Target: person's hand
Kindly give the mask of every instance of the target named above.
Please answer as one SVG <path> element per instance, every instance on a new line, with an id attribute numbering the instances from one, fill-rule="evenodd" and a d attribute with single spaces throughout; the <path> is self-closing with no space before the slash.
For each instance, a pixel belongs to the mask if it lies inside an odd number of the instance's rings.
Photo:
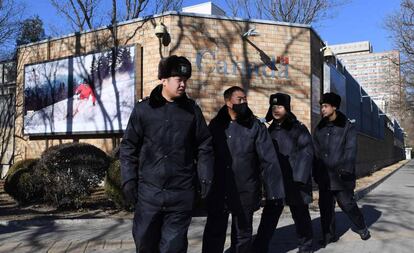
<path id="1" fill-rule="evenodd" d="M 352 180 L 354 177 L 353 173 L 351 173 L 345 170 L 341 170 L 340 169 L 339 174 L 341 178 L 341 179 L 346 180 Z"/>
<path id="2" fill-rule="evenodd" d="M 200 187 L 200 195 L 202 199 L 205 199 L 207 196 L 209 188 L 209 185 L 207 181 L 205 180 L 201 180 Z"/>
<path id="3" fill-rule="evenodd" d="M 129 180 L 129 181 L 125 183 L 122 189 L 125 198 L 128 203 L 131 204 L 135 205 L 137 201 L 137 184 L 135 180 Z"/>

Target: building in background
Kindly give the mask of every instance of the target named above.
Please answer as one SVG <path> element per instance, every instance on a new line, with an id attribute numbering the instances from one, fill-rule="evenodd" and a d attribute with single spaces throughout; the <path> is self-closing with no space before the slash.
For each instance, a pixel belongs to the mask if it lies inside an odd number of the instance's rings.
<path id="1" fill-rule="evenodd" d="M 400 58 L 399 51 L 396 50 L 374 53 L 373 48 L 369 40 L 360 42 L 332 45 L 329 46 L 337 57 L 350 73 L 370 96 L 382 112 L 396 118 L 400 121 L 399 113 L 404 97 L 403 87 L 400 76 Z"/>

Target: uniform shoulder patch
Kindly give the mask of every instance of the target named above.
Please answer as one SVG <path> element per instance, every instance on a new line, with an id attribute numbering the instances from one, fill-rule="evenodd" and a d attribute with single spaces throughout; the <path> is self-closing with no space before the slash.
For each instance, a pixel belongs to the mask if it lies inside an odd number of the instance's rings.
<path id="1" fill-rule="evenodd" d="M 149 96 L 145 97 L 141 99 L 138 100 L 138 103 L 140 103 L 149 99 Z"/>

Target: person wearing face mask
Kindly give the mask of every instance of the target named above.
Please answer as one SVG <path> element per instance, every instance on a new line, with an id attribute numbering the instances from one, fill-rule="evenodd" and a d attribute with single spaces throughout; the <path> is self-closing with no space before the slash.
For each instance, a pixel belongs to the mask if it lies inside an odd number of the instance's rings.
<path id="1" fill-rule="evenodd" d="M 312 202 L 312 181 L 313 149 L 312 138 L 306 126 L 301 123 L 291 111 L 290 103 L 291 99 L 289 95 L 282 93 L 278 93 L 270 95 L 269 108 L 266 118 L 267 122 L 272 122 L 268 130 L 272 139 L 279 161 L 282 172 L 286 196 L 285 203 L 289 206 L 296 228 L 299 244 L 299 253 L 309 253 L 313 252 L 312 246 L 313 236 L 311 219 L 308 204 Z M 264 253 L 268 252 L 269 245 L 284 207 L 280 205 L 275 205 L 274 201 L 266 201 L 257 234 L 254 243 L 254 250 L 258 253 Z"/>
<path id="2" fill-rule="evenodd" d="M 202 253 L 222 253 L 224 248 L 229 215 L 232 214 L 231 237 L 231 252 L 244 253 L 250 253 L 252 249 L 252 227 L 253 213 L 259 209 L 262 195 L 262 188 L 264 188 L 266 199 L 282 205 L 285 194 L 283 185 L 283 181 L 278 159 L 274 149 L 273 144 L 265 125 L 256 118 L 248 106 L 245 91 L 240 87 L 234 86 L 224 91 L 224 100 L 225 104 L 219 111 L 216 117 L 211 121 L 209 128 L 213 138 L 213 146 L 215 154 L 214 177 L 210 194 L 206 199 L 207 211 L 208 215 L 203 237 Z"/>
<path id="3" fill-rule="evenodd" d="M 193 100 L 189 99 L 185 92 L 187 80 L 191 77 L 191 64 L 186 58 L 173 55 L 159 60 L 158 77 L 161 83 L 153 89 L 149 97 L 136 104 L 131 115 L 120 146 L 120 154 L 122 185 L 122 189 L 127 200 L 135 205 L 135 209 L 133 225 L 133 236 L 138 253 L 178 253 L 187 252 L 187 234 L 191 219 L 196 190 L 200 186 L 200 192 L 202 199 L 207 196 L 213 177 L 214 156 L 212 146 L 212 138 L 200 109 Z"/>
<path id="4" fill-rule="evenodd" d="M 355 179 L 355 167 L 357 152 L 357 133 L 354 125 L 339 109 L 341 101 L 341 97 L 333 92 L 324 93 L 320 101 L 322 118 L 314 130 L 313 139 L 315 154 L 314 179 L 319 187 L 319 204 L 321 219 L 322 233 L 322 239 L 319 243 L 324 247 L 329 243 L 339 240 L 335 233 L 335 202 L 337 202 L 342 211 L 347 215 L 355 226 L 355 231 L 360 235 L 361 239 L 366 240 L 370 239 L 370 233 L 366 225 L 363 215 L 358 207 L 354 197 Z"/>

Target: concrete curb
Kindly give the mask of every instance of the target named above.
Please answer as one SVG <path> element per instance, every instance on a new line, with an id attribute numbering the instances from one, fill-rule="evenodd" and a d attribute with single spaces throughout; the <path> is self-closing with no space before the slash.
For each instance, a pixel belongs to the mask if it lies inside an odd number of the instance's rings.
<path id="1" fill-rule="evenodd" d="M 0 226 L 9 226 L 22 227 L 33 226 L 56 225 L 80 225 L 78 224 L 86 225 L 90 225 L 100 223 L 105 223 L 107 224 L 112 223 L 121 224 L 125 224 L 132 221 L 132 219 L 120 218 L 94 218 L 84 219 L 70 218 L 66 219 L 62 218 L 58 219 L 35 218 L 30 220 L 0 220 Z"/>
<path id="2" fill-rule="evenodd" d="M 387 179 L 395 173 L 404 166 L 409 163 L 410 160 L 407 160 L 406 162 L 402 164 L 397 168 L 393 171 L 379 180 L 366 187 L 355 192 L 355 198 L 357 201 L 361 199 L 366 196 L 366 195 L 377 187 Z"/>

